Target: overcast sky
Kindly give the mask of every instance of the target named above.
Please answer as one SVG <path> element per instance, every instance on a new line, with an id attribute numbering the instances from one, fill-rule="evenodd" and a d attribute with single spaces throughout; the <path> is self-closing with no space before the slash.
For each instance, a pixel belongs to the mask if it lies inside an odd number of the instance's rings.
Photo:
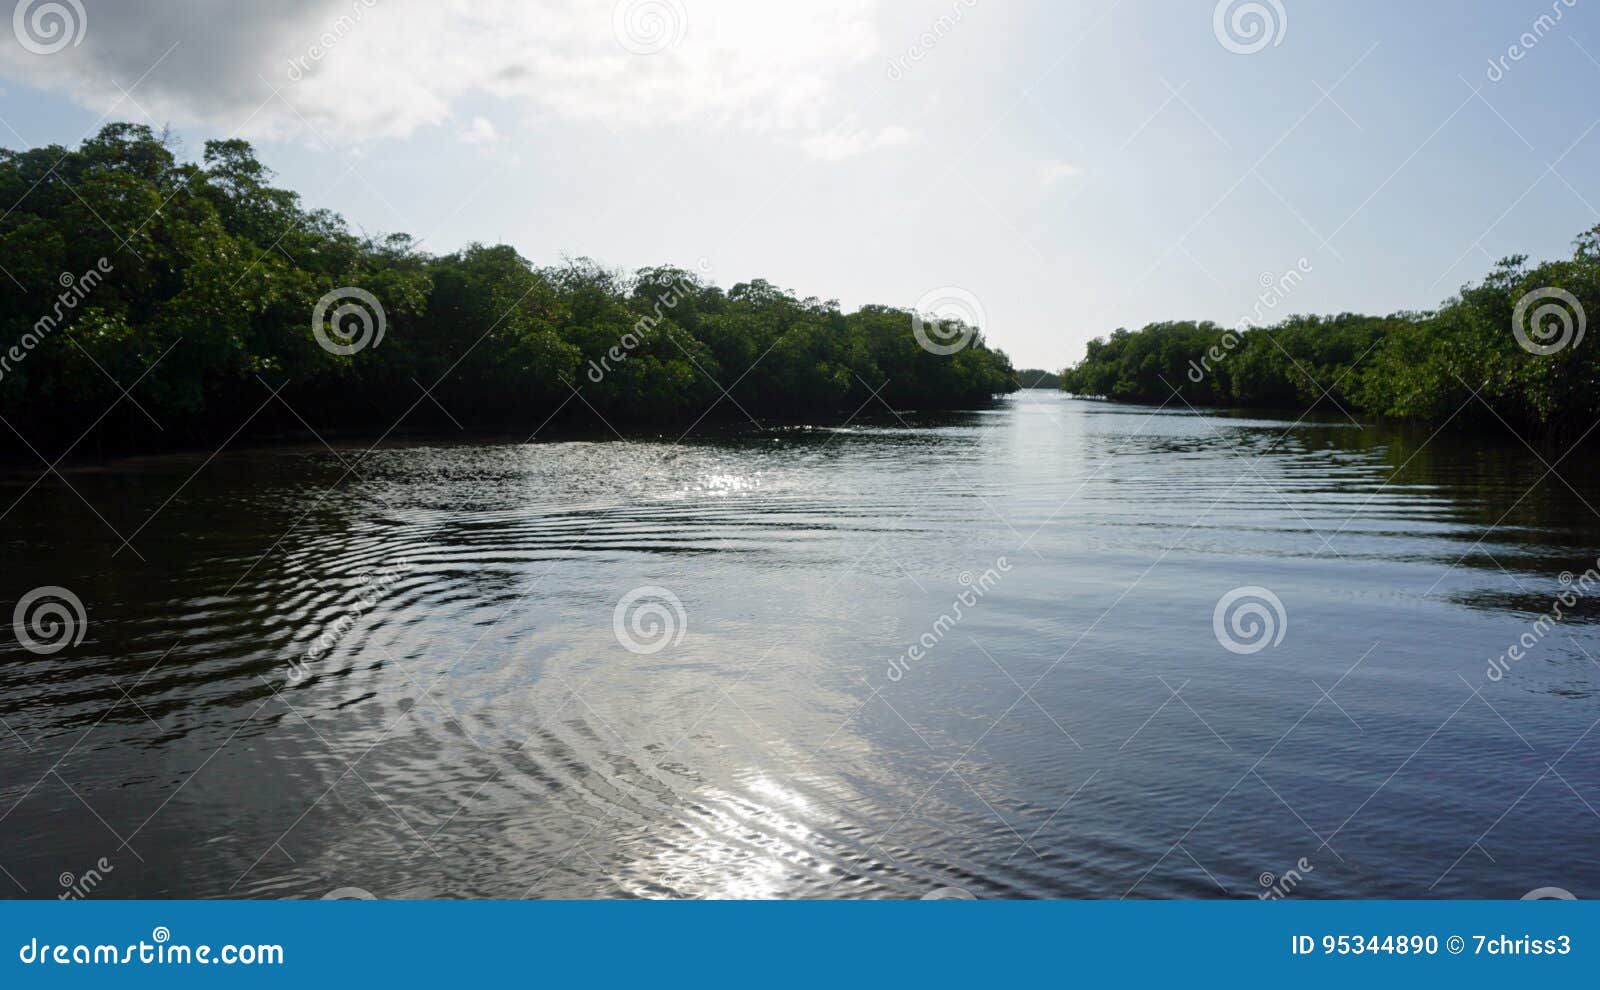
<path id="1" fill-rule="evenodd" d="M 1088 339 L 1158 319 L 1207 318 L 1231 324 L 1251 311 L 1265 276 L 1310 269 L 1281 312 L 1430 308 L 1506 254 L 1565 255 L 1575 234 L 1600 220 L 1600 0 L 1428 1 L 1207 0 L 471 0 L 3 0 L 15 8 L 11 32 L 0 30 L 0 145 L 76 144 L 105 119 L 173 124 L 191 155 L 210 137 L 242 135 L 309 205 L 334 208 L 367 232 L 407 231 L 442 253 L 474 240 L 508 242 L 541 265 L 579 254 L 625 268 L 706 259 L 719 285 L 761 276 L 806 296 L 907 305 L 958 288 L 977 300 L 988 336 L 1022 365 L 1054 368 L 1078 360 Z"/>

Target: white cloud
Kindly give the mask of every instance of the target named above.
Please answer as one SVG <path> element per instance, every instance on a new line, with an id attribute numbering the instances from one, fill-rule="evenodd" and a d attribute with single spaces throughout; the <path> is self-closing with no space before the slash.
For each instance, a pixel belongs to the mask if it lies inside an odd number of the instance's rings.
<path id="1" fill-rule="evenodd" d="M 1070 163 L 1058 160 L 1053 160 L 1042 164 L 1039 169 L 1040 183 L 1045 186 L 1051 186 L 1064 179 L 1074 177 L 1083 173 L 1081 168 Z"/>
<path id="2" fill-rule="evenodd" d="M 501 136 L 495 128 L 492 122 L 481 116 L 476 116 L 466 128 L 462 130 L 458 139 L 465 144 L 483 146 L 492 146 L 498 144 L 501 140 Z"/>
<path id="3" fill-rule="evenodd" d="M 56 91 L 116 118 L 137 118 L 140 112 L 121 93 L 142 78 L 132 97 L 157 120 L 204 125 L 248 137 L 309 139 L 333 145 L 407 136 L 452 120 L 464 99 L 485 94 L 542 114 L 618 130 L 663 126 L 729 129 L 761 134 L 830 156 L 860 152 L 903 138 L 894 126 L 842 141 L 834 138 L 835 122 L 848 117 L 858 96 L 849 74 L 873 69 L 880 49 L 874 23 L 877 0 L 825 0 L 782 6 L 731 0 L 340 0 L 277 0 L 270 5 L 221 5 L 205 0 L 166 0 L 158 4 L 131 4 L 121 0 L 84 0 L 88 20 L 81 45 L 49 55 L 30 54 L 8 36 L 0 46 L 0 64 L 10 76 Z M 474 119 L 467 133 L 485 135 Z"/>

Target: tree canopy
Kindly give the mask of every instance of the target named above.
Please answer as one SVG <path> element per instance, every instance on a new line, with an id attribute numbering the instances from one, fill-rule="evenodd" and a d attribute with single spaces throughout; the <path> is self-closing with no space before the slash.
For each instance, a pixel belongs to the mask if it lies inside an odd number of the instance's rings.
<path id="1" fill-rule="evenodd" d="M 1044 388 L 1049 389 L 1059 388 L 1060 380 L 1056 373 L 1041 369 L 1028 368 L 1016 370 L 1016 377 L 1019 383 L 1023 388 L 1032 389 Z"/>
<path id="2" fill-rule="evenodd" d="M 688 423 L 701 416 L 830 417 L 879 400 L 896 409 L 973 405 L 1017 388 L 1008 358 L 973 332 L 970 345 L 949 356 L 919 348 L 908 309 L 871 305 L 846 313 L 834 302 L 800 297 L 760 279 L 719 288 L 700 270 L 663 266 L 623 274 L 582 258 L 539 268 L 509 246 L 476 244 L 442 256 L 421 251 L 408 235 L 358 236 L 336 213 L 304 207 L 296 193 L 272 185 L 273 175 L 243 140 L 208 141 L 199 162 L 180 160 L 171 137 L 136 124 L 115 123 L 74 150 L 58 146 L 0 152 L 0 200 L 12 207 L 0 222 L 0 412 L 11 428 L 0 432 L 0 448 L 62 449 L 87 436 L 100 449 L 177 445 L 226 437 L 246 422 L 251 433 L 387 429 L 399 421 L 418 428 L 463 424 L 532 429 L 555 416 L 571 422 Z"/>
<path id="3" fill-rule="evenodd" d="M 1134 331 L 1123 329 L 1089 344 L 1085 359 L 1062 373 L 1061 389 L 1072 393 L 1132 401 L 1286 408 L 1335 407 L 1376 417 L 1471 424 L 1501 420 L 1519 432 L 1554 440 L 1585 434 L 1600 414 L 1600 342 L 1586 338 L 1587 316 L 1600 312 L 1600 226 L 1576 238 L 1573 257 L 1530 266 L 1525 255 L 1503 259 L 1481 282 L 1469 285 L 1432 312 L 1403 312 L 1381 317 L 1346 314 L 1334 316 L 1295 315 L 1269 326 L 1226 328 L 1210 322 L 1162 322 Z"/>

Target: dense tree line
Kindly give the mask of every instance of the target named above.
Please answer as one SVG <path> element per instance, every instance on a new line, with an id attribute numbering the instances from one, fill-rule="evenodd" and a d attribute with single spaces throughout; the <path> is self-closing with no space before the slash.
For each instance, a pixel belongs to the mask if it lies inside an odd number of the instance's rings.
<path id="1" fill-rule="evenodd" d="M 1582 434 L 1600 417 L 1600 343 L 1584 333 L 1589 315 L 1600 315 L 1600 226 L 1578 237 L 1572 258 L 1530 266 L 1524 255 L 1504 259 L 1484 278 L 1431 312 L 1403 312 L 1388 316 L 1292 316 L 1268 326 L 1223 327 L 1209 322 L 1164 322 L 1090 342 L 1085 359 L 1061 374 L 1063 391 L 1129 401 L 1293 408 L 1319 405 L 1374 417 L 1473 424 L 1501 420 L 1527 435 L 1557 440 Z"/>
<path id="2" fill-rule="evenodd" d="M 894 409 L 978 404 L 1017 387 L 1009 359 L 972 331 L 969 347 L 945 356 L 918 347 L 910 311 L 883 305 L 845 313 L 836 302 L 798 297 L 760 279 L 719 289 L 701 271 L 659 266 L 624 275 L 584 259 L 538 268 L 509 247 L 475 244 L 445 256 L 425 253 L 407 235 L 359 236 L 331 211 L 304 208 L 295 193 L 272 186 L 272 175 L 243 140 L 207 141 L 200 162 L 181 162 L 172 139 L 139 125 L 112 124 L 74 150 L 53 146 L 0 154 L 0 199 L 10 209 L 0 221 L 0 412 L 12 429 L 0 430 L 0 448 L 59 450 L 92 430 L 80 450 L 179 444 L 226 437 L 248 419 L 250 433 L 386 429 L 408 411 L 410 427 L 451 426 L 443 414 L 470 425 L 534 428 L 549 417 L 598 427 L 595 412 L 616 423 L 689 423 L 714 406 L 716 416 L 807 417 L 848 413 L 879 396 Z"/>
<path id="3" fill-rule="evenodd" d="M 1059 377 L 1056 373 L 1040 369 L 1033 369 L 1021 369 L 1016 372 L 1017 381 L 1023 388 L 1032 389 L 1044 388 L 1049 389 L 1057 389 L 1061 383 Z"/>

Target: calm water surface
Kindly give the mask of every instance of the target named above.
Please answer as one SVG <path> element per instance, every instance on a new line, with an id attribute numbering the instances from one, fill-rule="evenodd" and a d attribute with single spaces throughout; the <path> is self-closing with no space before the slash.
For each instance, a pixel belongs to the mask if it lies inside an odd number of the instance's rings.
<path id="1" fill-rule="evenodd" d="M 89 620 L 81 644 L 41 657 L 0 636 L 0 883 L 10 896 L 54 897 L 91 869 L 102 875 L 95 897 L 316 897 L 356 887 L 380 897 L 917 897 L 951 886 L 981 897 L 1253 897 L 1286 882 L 1309 897 L 1515 897 L 1547 885 L 1600 897 L 1599 605 L 1584 600 L 1539 632 L 1533 623 L 1600 550 L 1600 492 L 1586 451 L 1560 462 L 1558 478 L 1516 440 L 1213 414 L 1114 406 L 1028 392 L 981 413 L 739 433 L 710 439 L 277 448 L 130 461 L 38 482 L 26 471 L 0 477 L 0 603 L 55 584 L 81 597 Z M 1243 654 L 1223 648 L 1213 624 L 1220 598 L 1254 587 L 1240 602 Z M 1536 644 L 1497 681 L 1488 663 L 1530 632 Z"/>

